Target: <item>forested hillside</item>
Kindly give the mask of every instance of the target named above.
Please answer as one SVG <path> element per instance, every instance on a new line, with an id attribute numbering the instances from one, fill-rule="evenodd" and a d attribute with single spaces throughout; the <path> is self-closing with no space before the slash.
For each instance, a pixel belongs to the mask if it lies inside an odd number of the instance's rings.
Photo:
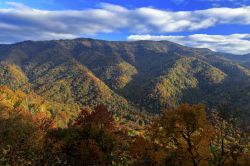
<path id="1" fill-rule="evenodd" d="M 152 113 L 159 113 L 162 109 L 175 107 L 184 102 L 193 103 L 203 103 L 211 107 L 215 107 L 221 104 L 230 104 L 234 109 L 239 108 L 245 112 L 245 115 L 249 116 L 250 93 L 249 88 L 250 72 L 247 68 L 247 55 L 235 58 L 230 54 L 225 54 L 213 52 L 207 49 L 198 49 L 186 47 L 166 41 L 158 41 L 115 42 L 87 39 L 77 39 L 73 40 L 43 41 L 39 42 L 27 41 L 10 45 L 0 45 L 1 73 L 2 76 L 0 80 L 1 85 L 5 85 L 14 90 L 21 90 L 25 92 L 32 92 L 52 102 L 62 103 L 72 105 L 76 105 L 80 108 L 84 106 L 93 108 L 96 104 L 103 103 L 108 105 L 118 117 L 126 117 L 131 120 L 131 112 L 145 111 Z M 234 59 L 242 59 L 244 63 L 237 63 Z"/>
<path id="2" fill-rule="evenodd" d="M 239 56 L 214 52 L 207 49 L 198 49 L 186 47 L 166 41 L 158 41 L 116 42 L 87 39 L 77 39 L 73 40 L 43 41 L 27 41 L 15 44 L 5 45 L 0 45 L 0 165 L 89 165 L 140 166 L 151 165 L 162 166 L 166 165 L 221 166 L 248 166 L 250 157 L 249 133 L 250 106 L 250 71 L 248 67 L 249 60 L 248 55 Z"/>
<path id="3" fill-rule="evenodd" d="M 222 52 L 222 54 L 224 57 L 229 59 L 237 63 L 241 64 L 241 65 L 246 67 L 246 68 L 250 69 L 250 54 L 240 55 L 241 56 L 237 55 L 229 54 L 223 54 Z"/>

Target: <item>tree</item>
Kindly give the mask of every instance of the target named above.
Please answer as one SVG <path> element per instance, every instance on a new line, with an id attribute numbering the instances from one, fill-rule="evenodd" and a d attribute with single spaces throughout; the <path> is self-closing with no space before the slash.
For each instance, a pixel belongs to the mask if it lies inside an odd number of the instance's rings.
<path id="1" fill-rule="evenodd" d="M 143 166 L 146 165 L 154 166 L 155 165 L 160 166 L 164 166 L 166 161 L 167 155 L 166 149 L 162 148 L 161 146 L 142 137 L 136 137 L 135 141 L 132 144 L 130 148 L 130 154 L 132 155 L 133 159 L 133 165 Z"/>
<path id="2" fill-rule="evenodd" d="M 177 108 L 170 110 L 165 110 L 163 114 L 155 120 L 149 130 L 149 135 L 152 140 L 157 143 L 166 148 L 174 150 L 176 155 L 176 159 L 185 161 L 185 165 L 188 165 L 188 160 L 193 166 L 197 166 L 200 164 L 204 165 L 207 161 L 209 156 L 208 146 L 212 133 L 211 127 L 209 123 L 206 118 L 205 109 L 204 105 L 193 105 L 183 104 Z"/>
<path id="3" fill-rule="evenodd" d="M 40 160 L 42 156 L 41 154 L 43 145 L 43 141 L 47 131 L 53 126 L 53 122 L 44 115 L 40 113 L 38 114 L 32 115 L 30 112 L 20 108 L 17 108 L 12 110 L 4 110 L 5 112 L 4 116 L 0 116 L 0 165 L 34 165 Z"/>
<path id="4" fill-rule="evenodd" d="M 47 134 L 46 141 L 44 163 L 46 164 L 49 162 L 60 164 L 66 163 L 70 165 L 111 165 L 114 160 L 113 154 L 117 152 L 121 147 L 120 145 L 125 144 L 125 142 L 121 142 L 120 138 L 115 134 L 116 129 L 114 124 L 115 124 L 111 113 L 109 113 L 106 106 L 102 105 L 98 105 L 94 111 L 83 109 L 79 115 L 72 124 L 68 128 L 62 129 L 56 129 L 52 130 Z M 50 161 L 46 160 L 49 159 Z"/>
<path id="5" fill-rule="evenodd" d="M 244 125 L 240 125 L 242 124 L 238 119 L 237 115 L 231 116 L 229 116 L 234 114 L 230 112 L 230 108 L 226 105 L 222 106 L 221 106 L 216 110 L 212 110 L 210 116 L 210 121 L 214 127 L 215 135 L 212 140 L 210 144 L 211 153 L 212 153 L 211 163 L 216 166 L 232 165 L 236 166 L 238 165 L 242 165 L 240 159 L 245 160 L 244 158 L 249 150 L 249 133 L 247 130 L 247 126 Z"/>
<path id="6" fill-rule="evenodd" d="M 77 126 L 83 127 L 87 125 L 96 125 L 94 126 L 100 129 L 111 130 L 114 125 L 114 120 L 112 115 L 108 110 L 106 106 L 102 104 L 99 105 L 98 104 L 93 112 L 92 112 L 89 110 L 83 109 L 79 115 L 76 119 L 74 124 L 72 125 Z"/>

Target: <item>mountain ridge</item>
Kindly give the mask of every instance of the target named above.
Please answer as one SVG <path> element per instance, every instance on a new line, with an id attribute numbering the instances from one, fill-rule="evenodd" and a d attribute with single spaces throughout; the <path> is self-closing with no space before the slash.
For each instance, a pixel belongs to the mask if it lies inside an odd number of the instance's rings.
<path id="1" fill-rule="evenodd" d="M 174 107 L 184 102 L 195 103 L 202 103 L 206 104 L 210 107 L 215 107 L 222 103 L 232 104 L 232 108 L 240 108 L 241 102 L 247 103 L 250 99 L 249 95 L 240 97 L 236 99 L 234 97 L 236 93 L 243 91 L 249 92 L 250 70 L 243 65 L 235 61 L 226 54 L 214 52 L 208 49 L 202 48 L 193 48 L 184 46 L 168 41 L 109 41 L 79 38 L 72 40 L 30 41 L 26 41 L 14 44 L 4 45 L 0 45 L 0 61 L 15 66 L 27 77 L 28 83 L 32 85 L 32 90 L 43 97 L 47 100 L 71 104 L 76 104 L 81 107 L 86 106 L 93 106 L 99 103 L 103 103 L 109 105 L 118 116 L 128 111 L 123 117 L 136 120 L 132 115 L 131 111 L 139 112 L 139 110 L 154 113 L 158 113 L 166 107 Z M 6 85 L 1 77 L 0 85 Z M 244 110 L 250 108 L 249 103 Z M 12 77 L 6 77 L 7 80 Z M 221 97 L 221 101 L 217 100 Z"/>

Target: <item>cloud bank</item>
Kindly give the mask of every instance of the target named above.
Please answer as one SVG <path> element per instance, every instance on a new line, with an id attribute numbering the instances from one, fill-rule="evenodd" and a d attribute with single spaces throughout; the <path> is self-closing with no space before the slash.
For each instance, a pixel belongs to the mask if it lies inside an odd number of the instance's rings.
<path id="1" fill-rule="evenodd" d="M 250 25 L 250 6 L 248 6 L 237 8 L 211 8 L 206 10 L 186 11 L 175 11 L 162 10 L 149 7 L 133 8 L 124 8 L 126 7 L 111 4 L 103 3 L 97 8 L 92 8 L 80 10 L 46 10 L 34 9 L 19 3 L 9 2 L 9 7 L 0 9 L 0 43 L 11 43 L 19 41 L 28 40 L 66 39 L 69 39 L 79 37 L 92 37 L 95 35 L 105 33 L 123 32 L 140 35 L 153 33 L 164 34 L 176 32 L 190 32 L 201 29 L 205 29 L 211 27 L 222 24 L 233 24 Z M 222 51 L 229 51 L 233 43 L 230 42 L 228 46 L 224 45 L 223 40 L 216 46 L 215 42 L 208 43 L 194 40 L 195 36 L 201 36 L 199 35 L 190 35 L 192 36 L 183 37 L 186 40 L 199 42 L 202 47 L 208 46 L 212 49 Z M 237 46 L 237 50 L 244 52 L 248 50 L 246 46 L 249 41 L 243 38 L 238 38 L 233 40 L 239 43 L 233 44 L 235 45 L 244 44 L 241 49 Z M 203 35 L 202 37 L 215 38 L 216 36 Z M 181 43 L 191 45 L 188 41 Z M 221 36 L 229 42 L 229 38 Z M 225 46 L 221 49 L 217 48 L 220 46 Z M 174 37 L 175 39 L 181 37 Z M 197 46 L 198 44 L 191 44 Z"/>
<path id="2" fill-rule="evenodd" d="M 201 48 L 208 48 L 214 51 L 230 53 L 237 54 L 246 54 L 250 52 L 250 34 L 243 34 L 221 35 L 217 35 L 197 34 L 193 34 L 195 35 L 183 36 L 162 36 L 142 35 L 132 35 L 128 36 L 128 40 L 133 40 L 131 41 L 138 40 L 156 40 L 154 41 L 166 40 L 178 43 L 184 45 L 192 47 Z"/>
<path id="3" fill-rule="evenodd" d="M 73 10 L 67 10 L 53 11 L 33 9 L 18 3 L 11 2 L 9 3 L 10 7 L 6 9 L 0 9 L 0 26 L 1 34 L 0 39 L 1 41 L 6 40 L 7 37 L 11 35 L 12 40 L 18 40 L 18 38 L 42 38 L 53 38 L 68 37 L 68 38 L 81 35 L 93 35 L 99 33 L 107 33 L 122 30 L 124 29 L 132 33 L 146 33 L 157 32 L 161 33 L 187 31 L 202 29 L 221 24 L 246 24 L 250 25 L 250 6 L 238 8 L 213 8 L 205 10 L 191 11 L 182 11 L 174 12 L 146 7 L 131 9 L 123 8 L 125 7 L 104 3 L 97 9 Z"/>

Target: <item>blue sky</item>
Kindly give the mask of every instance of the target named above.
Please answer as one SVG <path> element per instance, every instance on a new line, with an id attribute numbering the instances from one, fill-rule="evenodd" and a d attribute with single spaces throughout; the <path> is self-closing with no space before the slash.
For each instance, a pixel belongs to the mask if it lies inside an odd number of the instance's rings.
<path id="1" fill-rule="evenodd" d="M 0 0 L 0 43 L 13 43 L 25 40 L 40 40 L 63 39 L 69 39 L 81 37 L 88 37 L 107 40 L 168 40 L 192 47 L 204 47 L 209 48 L 215 51 L 226 52 L 237 54 L 243 54 L 250 53 L 250 0 L 101 0 L 5 0 Z"/>

